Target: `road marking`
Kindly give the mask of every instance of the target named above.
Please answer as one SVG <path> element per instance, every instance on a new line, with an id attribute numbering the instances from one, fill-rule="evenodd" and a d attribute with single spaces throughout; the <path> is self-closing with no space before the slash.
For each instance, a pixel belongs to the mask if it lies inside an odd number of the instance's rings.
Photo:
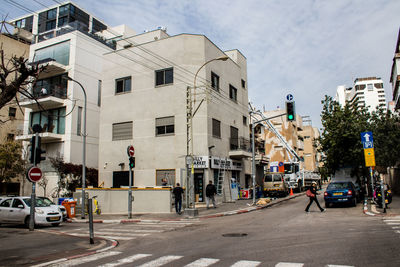
<path id="1" fill-rule="evenodd" d="M 400 221 L 399 223 L 389 222 L 385 224 L 392 225 L 400 225 Z"/>
<path id="2" fill-rule="evenodd" d="M 232 265 L 230 266 L 233 267 L 253 267 L 257 266 L 262 262 L 256 261 L 249 261 L 241 260 L 243 261 L 239 261 Z"/>
<path id="3" fill-rule="evenodd" d="M 142 237 L 150 235 L 149 233 L 119 233 L 126 236 L 138 237 Z M 105 235 L 111 235 L 116 234 L 115 232 L 107 231 L 98 231 L 96 232 L 95 230 L 94 234 L 95 236 L 98 235 L 96 236 Z M 86 233 L 89 233 L 89 231 L 86 231 Z"/>
<path id="4" fill-rule="evenodd" d="M 400 229 L 400 226 L 393 226 L 392 229 Z"/>
<path id="5" fill-rule="evenodd" d="M 187 265 L 184 266 L 186 267 L 205 267 L 213 264 L 219 261 L 219 259 L 207 258 L 201 258 Z"/>
<path id="6" fill-rule="evenodd" d="M 396 219 L 385 219 L 384 222 L 400 222 L 400 220 Z"/>
<path id="7" fill-rule="evenodd" d="M 135 237 L 118 236 L 96 235 L 95 235 L 95 237 L 99 237 L 108 239 L 125 240 L 131 240 L 137 238 Z M 88 237 L 88 234 L 71 233 L 69 234 L 73 236 L 84 237 Z"/>
<path id="8" fill-rule="evenodd" d="M 143 264 L 138 267 L 156 267 L 161 266 L 168 263 L 181 258 L 184 256 L 164 256 L 159 258 L 144 264 Z"/>
<path id="9" fill-rule="evenodd" d="M 341 265 L 326 265 L 326 267 L 353 267 L 355 266 Z"/>
<path id="10" fill-rule="evenodd" d="M 128 232 L 145 233 L 160 233 L 164 232 L 164 230 L 150 229 L 118 229 L 107 229 L 105 228 L 100 230 L 107 230 L 107 232 Z M 172 229 L 174 228 L 169 228 Z"/>
<path id="11" fill-rule="evenodd" d="M 130 256 L 111 263 L 103 264 L 105 265 L 100 265 L 100 267 L 110 267 L 119 266 L 124 264 L 131 263 L 137 260 L 147 257 L 151 256 L 153 254 L 136 254 L 131 256 Z"/>
<path id="12" fill-rule="evenodd" d="M 112 256 L 118 255 L 122 253 L 123 252 L 114 251 L 110 251 L 108 252 L 104 252 L 87 256 L 69 260 L 55 264 L 51 265 L 51 267 L 63 267 L 74 266 L 89 262 Z"/>
<path id="13" fill-rule="evenodd" d="M 400 231 L 399 230 L 395 231 L 395 232 L 400 234 Z"/>
<path id="14" fill-rule="evenodd" d="M 302 263 L 293 263 L 285 262 L 281 262 L 277 264 L 276 263 L 275 267 L 301 267 L 305 265 Z"/>

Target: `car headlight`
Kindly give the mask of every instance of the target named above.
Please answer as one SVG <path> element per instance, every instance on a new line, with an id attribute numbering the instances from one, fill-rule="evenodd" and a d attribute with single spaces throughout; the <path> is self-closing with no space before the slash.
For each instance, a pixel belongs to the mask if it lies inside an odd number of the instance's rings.
<path id="1" fill-rule="evenodd" d="M 35 212 L 39 214 L 44 214 L 44 211 L 40 209 L 36 208 L 35 207 Z"/>

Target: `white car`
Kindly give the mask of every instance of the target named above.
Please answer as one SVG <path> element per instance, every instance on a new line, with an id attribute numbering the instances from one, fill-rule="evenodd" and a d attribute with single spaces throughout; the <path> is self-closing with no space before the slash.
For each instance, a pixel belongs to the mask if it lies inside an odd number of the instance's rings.
<path id="1" fill-rule="evenodd" d="M 31 197 L 7 197 L 2 199 L 0 203 L 0 223 L 3 224 L 9 223 L 16 224 L 24 224 L 29 227 L 30 215 L 30 211 Z M 63 220 L 62 214 L 58 208 L 50 206 L 51 205 L 45 203 L 42 199 L 36 197 L 35 210 L 35 225 L 49 225 L 58 226 Z"/>
<path id="2" fill-rule="evenodd" d="M 46 197 L 39 197 L 37 198 L 43 199 L 44 203 L 48 204 L 53 207 L 58 208 L 61 212 L 63 216 L 63 219 L 64 221 L 67 220 L 68 215 L 67 214 L 66 208 L 62 205 L 57 205 L 52 201 L 48 198 Z"/>

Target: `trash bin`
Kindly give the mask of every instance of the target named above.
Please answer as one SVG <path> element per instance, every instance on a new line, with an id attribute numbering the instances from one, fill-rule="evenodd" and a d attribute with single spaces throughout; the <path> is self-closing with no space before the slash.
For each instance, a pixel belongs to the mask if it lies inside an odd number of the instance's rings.
<path id="1" fill-rule="evenodd" d="M 76 216 L 75 209 L 76 205 L 76 201 L 68 201 L 64 200 L 62 203 L 62 204 L 66 209 L 68 217 L 68 218 L 72 218 Z"/>

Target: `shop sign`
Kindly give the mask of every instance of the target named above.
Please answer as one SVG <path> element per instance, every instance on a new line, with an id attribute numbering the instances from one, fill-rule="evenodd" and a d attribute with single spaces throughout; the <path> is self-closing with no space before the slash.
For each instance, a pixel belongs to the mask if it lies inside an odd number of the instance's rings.
<path id="1" fill-rule="evenodd" d="M 221 169 L 225 168 L 227 170 L 238 170 L 238 171 L 242 170 L 242 163 L 239 161 L 234 161 L 230 159 L 221 158 L 215 157 L 211 157 L 211 168 L 216 169 Z"/>
<path id="2" fill-rule="evenodd" d="M 205 169 L 209 167 L 209 163 L 208 156 L 195 156 L 193 157 L 194 163 L 193 161 L 194 168 L 201 169 Z"/>

